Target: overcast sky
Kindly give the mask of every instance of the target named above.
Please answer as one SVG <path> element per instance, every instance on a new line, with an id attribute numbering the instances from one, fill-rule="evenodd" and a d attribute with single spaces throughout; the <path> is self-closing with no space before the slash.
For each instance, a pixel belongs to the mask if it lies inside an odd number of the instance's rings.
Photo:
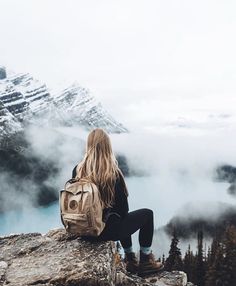
<path id="1" fill-rule="evenodd" d="M 130 191 L 137 195 L 130 198 L 131 206 L 142 207 L 143 189 L 147 188 L 145 200 L 146 206 L 157 210 L 159 225 L 166 222 L 176 209 L 189 201 L 203 198 L 210 201 L 219 200 L 235 204 L 235 200 L 226 193 L 227 186 L 212 182 L 212 168 L 224 162 L 236 165 L 235 140 L 236 122 L 236 1 L 224 0 L 61 0 L 0 0 L 0 64 L 15 72 L 28 72 L 55 90 L 76 82 L 85 87 L 100 101 L 115 118 L 131 130 L 152 132 L 146 136 L 134 133 L 113 136 L 113 142 L 117 150 L 122 150 L 136 168 L 139 166 L 153 174 L 153 178 L 144 180 L 142 184 L 131 178 L 129 182 Z M 58 136 L 48 136 L 46 141 L 41 134 L 48 134 L 36 127 L 31 138 L 33 147 L 44 155 L 50 157 L 50 152 L 55 155 L 55 146 L 58 141 Z M 71 140 L 67 138 L 68 144 L 59 145 L 60 163 L 64 172 L 69 172 L 71 159 L 74 155 Z M 153 132 L 159 134 L 153 137 Z M 6 225 L 13 225 L 7 221 Z M 169 198 L 174 198 L 170 203 Z"/>
<path id="2" fill-rule="evenodd" d="M 141 126 L 150 131 L 163 124 L 190 124 L 192 128 L 204 124 L 211 127 L 212 118 L 218 122 L 230 117 L 231 122 L 235 122 L 236 90 L 236 1 L 199 0 L 195 1 L 185 0 L 85 0 L 0 0 L 0 64 L 16 72 L 28 72 L 53 88 L 63 87 L 75 81 L 90 89 L 93 95 L 99 99 L 117 119 L 129 126 Z"/>

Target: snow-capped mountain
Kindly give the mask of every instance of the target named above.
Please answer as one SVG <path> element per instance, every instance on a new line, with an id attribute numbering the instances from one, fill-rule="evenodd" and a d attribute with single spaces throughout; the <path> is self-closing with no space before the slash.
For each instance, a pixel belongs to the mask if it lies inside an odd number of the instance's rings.
<path id="1" fill-rule="evenodd" d="M 112 133 L 116 133 L 127 132 L 127 129 L 120 123 L 114 120 L 114 118 L 102 107 L 101 103 L 97 101 L 94 97 L 90 95 L 87 89 L 83 88 L 76 84 L 74 84 L 68 88 L 67 88 L 58 94 L 54 97 L 54 103 L 57 111 L 59 110 L 61 114 L 58 114 L 63 121 L 71 125 L 76 124 L 84 126 L 88 128 L 91 127 L 99 127 L 104 129 Z"/>
<path id="2" fill-rule="evenodd" d="M 116 133 L 127 132 L 127 129 L 120 123 L 115 120 L 89 92 L 87 89 L 81 87 L 77 84 L 73 84 L 73 85 L 56 94 L 54 94 L 48 89 L 46 85 L 35 79 L 29 74 L 13 74 L 8 77 L 4 68 L 0 66 L 0 125 L 1 135 L 9 133 L 13 133 L 19 131 L 26 122 L 32 122 L 42 124 L 60 124 L 68 126 L 78 125 L 86 129 L 98 127 L 105 129 L 108 133 Z"/>

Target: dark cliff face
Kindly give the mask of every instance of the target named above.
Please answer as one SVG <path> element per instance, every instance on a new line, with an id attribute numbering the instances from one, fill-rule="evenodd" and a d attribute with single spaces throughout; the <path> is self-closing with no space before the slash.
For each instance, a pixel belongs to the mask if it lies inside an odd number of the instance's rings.
<path id="1" fill-rule="evenodd" d="M 0 212 L 3 212 L 7 210 L 17 209 L 21 209 L 23 203 L 15 198 L 23 195 L 31 197 L 32 205 L 37 206 L 50 204 L 58 199 L 58 191 L 56 187 L 48 184 L 48 180 L 52 177 L 57 175 L 59 171 L 59 168 L 54 162 L 50 161 L 45 162 L 38 157 L 28 152 L 27 149 L 17 150 L 7 148 L 0 150 L 0 159 L 1 163 L 0 167 L 1 181 L 2 182 L 0 196 L 1 203 L 0 208 Z"/>

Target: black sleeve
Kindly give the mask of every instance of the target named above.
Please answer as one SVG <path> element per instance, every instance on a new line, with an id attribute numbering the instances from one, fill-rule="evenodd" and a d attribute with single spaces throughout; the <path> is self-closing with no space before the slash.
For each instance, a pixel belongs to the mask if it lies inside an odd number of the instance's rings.
<path id="1" fill-rule="evenodd" d="M 76 169 L 77 165 L 76 165 L 73 170 L 72 173 L 72 178 L 75 178 L 76 176 Z"/>
<path id="2" fill-rule="evenodd" d="M 121 215 L 121 217 L 123 217 L 128 213 L 129 209 L 128 200 L 127 196 L 125 192 L 125 183 L 123 177 L 120 175 L 117 179 L 115 186 L 115 204 L 113 210 L 114 211 Z"/>

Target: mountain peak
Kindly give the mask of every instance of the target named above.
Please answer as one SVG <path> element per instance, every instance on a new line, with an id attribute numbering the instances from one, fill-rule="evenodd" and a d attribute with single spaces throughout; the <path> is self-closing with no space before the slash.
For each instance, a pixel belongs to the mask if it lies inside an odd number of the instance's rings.
<path id="1" fill-rule="evenodd" d="M 82 87 L 76 82 L 70 86 L 55 94 L 50 91 L 46 85 L 35 79 L 29 74 L 20 73 L 7 76 L 6 70 L 4 67 L 0 67 L 0 96 L 0 102 L 3 108 L 7 110 L 11 117 L 7 116 L 8 120 L 16 122 L 18 121 L 18 125 L 25 121 L 35 123 L 44 121 L 50 123 L 68 126 L 78 126 L 88 130 L 99 127 L 104 129 L 110 133 L 120 133 L 128 131 L 123 125 L 115 120 L 90 93 L 88 89 Z M 7 128 L 10 124 L 5 124 L 3 128 Z M 13 132 L 10 129 L 4 132 Z M 4 120 L 0 119 L 0 124 Z"/>

